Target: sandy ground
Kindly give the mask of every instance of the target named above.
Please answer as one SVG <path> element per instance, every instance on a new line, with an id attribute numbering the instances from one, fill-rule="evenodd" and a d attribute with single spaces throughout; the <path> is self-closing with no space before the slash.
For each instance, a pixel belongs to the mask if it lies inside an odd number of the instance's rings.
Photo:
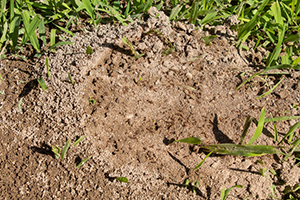
<path id="1" fill-rule="evenodd" d="M 2 62 L 0 73 L 3 79 L 0 83 L 0 140 L 0 183 L 1 199 L 191 199 L 220 199 L 221 189 L 240 184 L 244 187 L 231 189 L 228 199 L 272 199 L 270 185 L 276 185 L 277 189 L 275 196 L 280 197 L 280 192 L 288 185 L 292 186 L 299 182 L 299 169 L 292 160 L 284 161 L 282 155 L 268 155 L 252 158 L 212 154 L 197 171 L 192 169 L 208 154 L 197 146 L 170 142 L 187 137 L 200 137 L 204 144 L 239 143 L 247 115 L 258 119 L 262 108 L 266 108 L 266 117 L 293 116 L 299 114 L 299 110 L 291 107 L 299 101 L 299 72 L 293 72 L 268 96 L 259 100 L 254 98 L 269 90 L 280 80 L 281 76 L 269 76 L 266 81 L 257 77 L 240 89 L 234 90 L 242 81 L 260 69 L 265 51 L 239 53 L 234 45 L 235 33 L 228 28 L 236 22 L 233 17 L 224 25 L 216 27 L 207 26 L 202 30 L 182 22 L 170 23 L 163 13 L 151 8 L 149 12 L 150 16 L 146 21 L 136 21 L 125 27 L 110 25 L 99 25 L 95 31 L 92 27 L 87 27 L 84 33 L 78 33 L 72 39 L 73 45 L 61 47 L 53 54 L 48 53 L 51 77 L 46 77 L 45 57 L 25 62 L 17 59 L 8 59 Z M 63 160 L 55 159 L 50 147 L 55 144 L 62 148 L 67 140 L 74 142 L 83 135 L 87 137 L 78 145 L 70 148 Z M 265 126 L 264 133 L 254 144 L 275 145 L 273 138 L 274 131 L 272 124 Z M 297 120 L 276 123 L 281 138 Z M 122 42 L 123 35 L 131 42 L 137 52 L 145 54 L 142 58 L 135 59 L 128 46 Z M 258 171 L 263 168 L 274 169 L 278 175 L 262 176 Z M 48 87 L 47 91 L 43 91 L 35 79 L 42 76 Z M 76 168 L 77 164 L 88 156 L 93 156 L 80 169 Z M 245 140 L 249 141 L 255 131 L 256 127 L 253 123 Z M 201 38 L 214 34 L 218 36 L 208 44 Z M 175 48 L 175 52 L 162 56 L 170 47 L 168 40 Z M 128 177 L 129 183 L 120 183 L 115 177 Z M 92 56 L 85 53 L 87 46 L 91 46 L 93 50 Z M 67 73 L 70 73 L 75 84 L 70 83 Z M 193 185 L 198 180 L 200 184 Z M 18 106 L 22 98 L 22 105 Z"/>

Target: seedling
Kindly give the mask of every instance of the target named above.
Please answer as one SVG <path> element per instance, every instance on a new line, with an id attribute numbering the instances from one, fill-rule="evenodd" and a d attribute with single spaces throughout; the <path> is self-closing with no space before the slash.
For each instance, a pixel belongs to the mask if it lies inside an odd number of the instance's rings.
<path id="1" fill-rule="evenodd" d="M 68 139 L 63 149 L 62 151 L 58 146 L 54 145 L 52 145 L 52 151 L 54 154 L 56 159 L 61 159 L 59 158 L 63 159 L 65 157 L 66 153 L 68 150 L 70 146 L 70 142 Z M 80 162 L 76 167 L 79 168 L 93 156 L 89 156 L 89 157 Z M 84 136 L 82 136 L 71 145 L 74 147 L 79 143 L 86 137 Z"/>
<path id="2" fill-rule="evenodd" d="M 219 199 L 223 200 L 227 200 L 226 199 L 231 189 L 236 188 L 234 187 L 238 188 L 242 188 L 244 186 L 238 185 L 236 185 L 227 189 L 223 188 L 221 194 L 221 198 Z"/>
<path id="3" fill-rule="evenodd" d="M 54 145 L 52 145 L 52 151 L 55 155 L 56 159 L 62 158 L 60 159 L 63 159 L 64 158 L 66 153 L 69 148 L 70 144 L 70 142 L 68 139 L 62 151 L 61 150 L 58 146 Z"/>
<path id="4" fill-rule="evenodd" d="M 22 105 L 23 101 L 22 103 L 23 98 L 21 98 L 18 104 L 17 109 L 19 111 L 22 113 Z"/>
<path id="5" fill-rule="evenodd" d="M 89 46 L 88 45 L 86 52 L 87 55 L 91 55 L 93 52 L 92 48 Z"/>
<path id="6" fill-rule="evenodd" d="M 131 42 L 124 36 L 122 39 L 123 42 L 128 46 L 129 46 L 131 50 L 133 55 L 134 55 L 135 59 L 137 59 L 143 56 L 145 54 L 138 54 L 135 50 Z"/>
<path id="7" fill-rule="evenodd" d="M 45 82 L 42 77 L 41 77 L 37 79 L 38 82 L 41 87 L 42 87 L 43 91 L 46 91 L 47 89 L 46 83 Z"/>
<path id="8" fill-rule="evenodd" d="M 117 180 L 121 182 L 128 183 L 128 179 L 125 177 L 116 177 Z"/>
<path id="9" fill-rule="evenodd" d="M 95 104 L 97 100 L 93 99 L 93 97 L 89 97 L 89 102 L 92 106 L 93 105 Z"/>
<path id="10" fill-rule="evenodd" d="M 70 82 L 74 85 L 75 84 L 74 81 L 73 81 L 71 76 L 69 72 L 68 75 Z"/>
<path id="11" fill-rule="evenodd" d="M 49 59 L 50 58 L 46 57 L 46 64 L 47 72 L 47 76 L 50 77 L 49 66 Z"/>
<path id="12" fill-rule="evenodd" d="M 73 143 L 73 146 L 75 146 L 85 138 L 85 135 L 81 136 L 78 140 Z"/>
<path id="13" fill-rule="evenodd" d="M 79 168 L 93 156 L 89 156 L 89 157 L 80 162 L 77 166 L 77 168 Z"/>

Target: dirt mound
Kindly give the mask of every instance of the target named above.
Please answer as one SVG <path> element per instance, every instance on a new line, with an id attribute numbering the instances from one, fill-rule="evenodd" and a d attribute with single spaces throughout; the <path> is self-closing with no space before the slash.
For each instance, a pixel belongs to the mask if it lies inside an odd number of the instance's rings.
<path id="1" fill-rule="evenodd" d="M 138 20 L 125 27 L 109 25 L 99 25 L 96 31 L 88 27 L 85 32 L 72 38 L 74 45 L 62 47 L 49 56 L 51 78 L 46 77 L 46 70 L 44 58 L 34 64 L 11 60 L 5 61 L 1 72 L 3 79 L 0 83 L 0 90 L 5 92 L 0 95 L 1 106 L 1 179 L 1 194 L 4 199 L 15 198 L 34 199 L 43 198 L 66 199 L 74 198 L 105 199 L 219 199 L 223 187 L 228 188 L 235 185 L 244 185 L 242 189 L 233 189 L 230 193 L 230 197 L 257 199 L 268 199 L 271 192 L 270 187 L 276 180 L 261 176 L 258 172 L 260 168 L 273 168 L 283 174 L 289 173 L 290 165 L 277 156 L 266 156 L 255 158 L 211 155 L 199 169 L 193 172 L 194 167 L 205 157 L 206 153 L 193 146 L 185 144 L 170 144 L 171 140 L 194 136 L 200 137 L 205 144 L 229 143 L 239 143 L 245 119 L 249 115 L 258 118 L 262 107 L 266 108 L 266 113 L 274 116 L 295 115 L 298 111 L 291 106 L 299 101 L 299 74 L 295 73 L 295 77 L 284 80 L 282 85 L 264 99 L 256 100 L 257 95 L 262 94 L 266 88 L 263 80 L 256 79 L 239 90 L 233 90 L 243 81 L 242 72 L 248 74 L 255 70 L 246 64 L 232 43 L 235 34 L 226 25 L 214 28 L 217 38 L 205 43 L 202 37 L 210 35 L 211 27 L 201 30 L 182 22 L 170 23 L 164 13 L 151 8 L 149 12 L 150 17 L 144 22 Z M 56 160 L 51 151 L 51 145 L 63 146 L 68 138 L 73 142 L 84 134 L 87 138 L 75 147 L 71 147 L 64 160 Z M 121 41 L 124 36 L 132 43 L 136 51 L 145 55 L 135 60 L 129 47 Z M 267 134 L 261 136 L 257 142 L 261 144 L 273 144 L 272 136 Z M 294 121 L 281 123 L 278 127 L 280 133 L 285 133 Z M 44 93 L 36 80 L 41 75 L 44 79 L 48 88 Z M 75 168 L 77 163 L 90 155 L 94 156 L 79 169 Z M 281 177 L 287 182 L 293 183 L 299 179 L 299 174 L 292 177 Z M 129 178 L 129 183 L 118 182 L 115 178 L 123 176 Z M 270 88 L 277 83 L 278 77 L 270 77 L 271 81 Z M 90 45 L 95 53 L 87 55 L 85 51 Z M 254 133 L 256 127 L 252 126 L 247 139 Z M 71 75 L 74 85 L 69 82 L 68 72 Z M 263 161 L 265 166 L 256 163 L 257 159 Z M 191 186 L 198 180 L 201 185 Z M 290 170 L 298 171 L 296 167 Z M 190 183 L 186 186 L 187 178 Z M 19 106 L 21 98 L 23 103 Z"/>

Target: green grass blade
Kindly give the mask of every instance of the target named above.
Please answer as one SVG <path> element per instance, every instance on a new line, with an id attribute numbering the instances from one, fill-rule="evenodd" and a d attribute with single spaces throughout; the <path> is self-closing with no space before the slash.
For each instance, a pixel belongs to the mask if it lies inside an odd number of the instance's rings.
<path id="1" fill-rule="evenodd" d="M 291 127 L 288 132 L 284 137 L 279 143 L 278 145 L 282 143 L 287 137 L 291 136 L 300 125 L 300 121 L 298 122 Z"/>
<path id="2" fill-rule="evenodd" d="M 208 158 L 213 152 L 212 150 L 210 153 L 206 155 L 204 159 L 193 169 L 196 170 L 203 164 L 207 157 Z"/>
<path id="3" fill-rule="evenodd" d="M 68 150 L 70 146 L 70 142 L 68 139 L 61 153 L 61 159 L 64 159 L 65 155 Z"/>
<path id="4" fill-rule="evenodd" d="M 283 121 L 295 119 L 299 119 L 300 117 L 300 116 L 281 116 L 283 117 L 279 117 L 273 118 L 273 120 L 270 118 L 265 118 L 265 123 L 271 122 L 275 121 L 273 122 L 279 121 Z"/>
<path id="5" fill-rule="evenodd" d="M 50 58 L 46 57 L 46 64 L 47 72 L 47 76 L 50 77 L 51 76 L 49 70 L 49 59 Z"/>
<path id="6" fill-rule="evenodd" d="M 170 15 L 169 20 L 171 21 L 175 19 L 178 15 L 180 12 L 182 8 L 183 7 L 179 4 L 177 4 L 176 7 L 173 8 Z"/>
<path id="7" fill-rule="evenodd" d="M 283 77 L 275 86 L 265 93 L 255 99 L 260 99 L 266 96 L 272 92 L 283 80 L 285 78 Z"/>
<path id="8" fill-rule="evenodd" d="M 147 2 L 145 4 L 143 11 L 144 13 L 148 11 L 151 7 L 153 2 L 153 0 L 147 0 Z"/>
<path id="9" fill-rule="evenodd" d="M 89 0 L 83 0 L 82 2 L 84 5 L 88 15 L 90 16 L 93 21 L 94 21 L 95 17 L 94 10 L 91 4 L 91 1 Z"/>
<path id="10" fill-rule="evenodd" d="M 42 19 L 39 25 L 39 35 L 41 40 L 43 41 L 43 45 L 46 45 L 47 44 L 46 39 L 46 34 L 45 36 L 46 33 L 45 28 L 44 19 Z"/>
<path id="11" fill-rule="evenodd" d="M 12 41 L 12 45 L 14 51 L 16 47 L 18 42 L 19 32 L 19 27 L 21 22 L 21 18 L 18 14 L 18 16 L 15 16 L 11 22 L 9 26 L 9 33 Z"/>
<path id="12" fill-rule="evenodd" d="M 247 144 L 247 145 L 251 145 L 261 134 L 263 129 L 264 123 L 265 114 L 265 110 L 263 107 L 261 113 L 258 123 L 257 128 L 252 138 L 251 139 Z"/>
<path id="13" fill-rule="evenodd" d="M 293 61 L 292 65 L 297 65 L 300 61 L 300 56 L 299 56 Z"/>
<path id="14" fill-rule="evenodd" d="M 15 9 L 14 5 L 14 1 L 10 1 L 10 19 L 12 20 L 14 18 L 15 14 L 14 9 Z M 5 3 L 6 5 L 6 0 Z"/>
<path id="15" fill-rule="evenodd" d="M 37 80 L 40 86 L 41 86 L 44 92 L 45 90 L 46 92 L 47 88 L 46 84 L 42 77 L 40 78 L 37 79 Z"/>
<path id="16" fill-rule="evenodd" d="M 61 151 L 60 148 L 58 146 L 52 145 L 52 151 L 54 154 L 57 160 L 58 158 L 59 160 Z"/>
<path id="17" fill-rule="evenodd" d="M 68 75 L 70 82 L 74 85 L 75 84 L 74 81 L 73 81 L 71 76 L 69 72 Z"/>
<path id="18" fill-rule="evenodd" d="M 211 145 L 201 146 L 201 148 L 204 148 L 210 151 L 214 151 L 216 153 L 230 155 L 239 156 L 252 157 L 257 156 L 261 156 L 267 154 L 277 154 L 282 152 L 280 151 L 275 147 L 267 145 L 240 145 L 228 143 L 224 143 L 226 144 Z"/>
<path id="19" fill-rule="evenodd" d="M 77 166 L 77 168 L 79 168 L 91 158 L 93 156 L 89 156 L 89 157 L 80 162 Z"/>
<path id="20" fill-rule="evenodd" d="M 271 113 L 271 118 L 273 125 L 275 134 L 274 132 L 274 141 L 276 141 L 277 143 L 278 139 L 278 133 L 277 129 L 275 125 L 274 119 Z"/>
<path id="21" fill-rule="evenodd" d="M 176 140 L 172 143 L 179 142 L 191 144 L 195 144 L 196 145 L 201 143 L 201 139 L 197 137 L 189 137 L 184 139 L 178 140 Z"/>
<path id="22" fill-rule="evenodd" d="M 6 37 L 7 37 L 8 28 L 8 24 L 7 20 L 4 24 L 2 35 L 0 39 L 0 48 L 1 48 L 3 44 L 7 39 Z"/>
<path id="23" fill-rule="evenodd" d="M 251 123 L 253 119 L 252 117 L 248 116 L 246 119 L 243 129 L 243 134 L 242 132 L 241 140 L 239 144 L 241 144 L 242 146 L 243 143 L 249 128 Z"/>
<path id="24" fill-rule="evenodd" d="M 238 188 L 242 188 L 244 186 L 240 185 L 236 185 L 234 186 L 229 188 L 225 190 L 225 188 L 222 189 L 221 196 L 221 200 L 226 200 L 227 197 L 231 189 L 236 188 L 234 187 Z"/>
<path id="25" fill-rule="evenodd" d="M 50 46 L 53 46 L 55 43 L 55 38 L 57 29 L 51 29 L 50 40 Z"/>
<path id="26" fill-rule="evenodd" d="M 116 177 L 117 180 L 121 182 L 128 183 L 128 179 L 125 177 Z"/>
<path id="27" fill-rule="evenodd" d="M 40 49 L 38 39 L 36 33 L 35 35 L 35 31 L 39 25 L 40 21 L 41 23 L 41 17 L 40 19 L 39 15 L 35 15 L 35 16 L 31 22 L 30 23 L 28 27 L 24 27 L 27 34 L 33 47 L 39 52 Z"/>
<path id="28" fill-rule="evenodd" d="M 257 76 L 261 75 L 268 71 L 278 69 L 286 69 L 290 68 L 291 70 L 292 66 L 293 65 L 282 64 L 284 65 L 277 65 L 269 67 L 260 72 L 257 73 L 251 76 L 236 88 L 234 89 L 237 90 L 253 78 Z"/>
<path id="29" fill-rule="evenodd" d="M 276 23 L 281 24 L 279 25 L 283 25 L 282 15 L 281 14 L 281 10 L 279 2 L 274 2 L 272 6 L 271 5 L 271 10 L 274 16 Z"/>
<path id="30" fill-rule="evenodd" d="M 85 138 L 85 135 L 81 136 L 78 140 L 73 143 L 73 146 L 75 146 Z"/>
<path id="31" fill-rule="evenodd" d="M 67 29 L 55 24 L 56 28 L 57 27 L 61 30 L 71 35 L 72 36 L 76 35 Z"/>
<path id="32" fill-rule="evenodd" d="M 258 16 L 254 16 L 249 22 L 245 24 L 245 25 L 239 32 L 237 36 L 238 38 L 238 40 L 243 40 L 241 39 L 245 40 L 246 39 L 245 36 L 249 35 L 250 31 L 257 25 L 258 21 Z"/>
<path id="33" fill-rule="evenodd" d="M 215 12 L 211 12 L 206 15 L 205 16 L 199 23 L 200 25 L 204 25 L 210 22 L 215 20 L 216 18 L 216 16 L 218 12 L 216 10 Z"/>
<path id="34" fill-rule="evenodd" d="M 66 41 L 67 42 L 59 42 L 51 46 L 50 45 L 50 49 L 53 49 L 58 46 L 66 45 L 70 45 L 74 44 L 74 42 L 70 42 Z"/>

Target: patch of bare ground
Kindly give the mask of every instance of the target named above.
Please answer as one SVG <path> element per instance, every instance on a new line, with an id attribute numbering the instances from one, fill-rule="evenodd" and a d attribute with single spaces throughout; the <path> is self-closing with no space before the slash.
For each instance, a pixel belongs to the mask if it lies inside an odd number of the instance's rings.
<path id="1" fill-rule="evenodd" d="M 281 77 L 271 76 L 267 79 L 268 87 L 262 79 L 255 78 L 239 90 L 234 90 L 245 78 L 240 75 L 244 72 L 247 77 L 256 70 L 244 62 L 249 56 L 242 58 L 232 43 L 233 32 L 229 32 L 225 26 L 214 28 L 217 37 L 209 44 L 205 44 L 201 38 L 210 34 L 211 30 L 204 31 L 182 22 L 171 24 L 163 13 L 156 18 L 158 12 L 152 7 L 149 12 L 150 16 L 145 22 L 136 21 L 126 27 L 117 27 L 109 24 L 100 26 L 94 31 L 88 28 L 83 35 L 76 34 L 73 45 L 62 47 L 49 56 L 51 77 L 47 77 L 44 58 L 33 64 L 15 60 L 4 60 L 0 73 L 4 79 L 0 82 L 1 123 L 0 128 L 0 170 L 1 199 L 73 199 L 219 199 L 223 187 L 228 188 L 237 184 L 244 186 L 240 189 L 233 189 L 228 199 L 270 199 L 270 186 L 284 181 L 293 185 L 299 181 L 299 173 L 293 173 L 292 177 L 286 174 L 297 171 L 298 167 L 291 168 L 292 161 L 284 162 L 281 155 L 269 155 L 251 158 L 211 155 L 197 171 L 192 170 L 207 154 L 196 146 L 178 143 L 170 144 L 173 140 L 193 136 L 202 138 L 203 144 L 236 143 L 240 141 L 244 123 L 248 115 L 258 118 L 261 110 L 264 106 L 267 116 L 297 115 L 299 111 L 291 107 L 299 101 L 299 72 L 293 72 L 293 77 L 286 77 L 282 84 L 266 97 L 259 100 L 254 99 L 259 95 L 265 92 L 279 81 Z M 68 138 L 73 142 L 84 134 L 87 138 L 78 145 L 70 148 L 64 160 L 56 160 L 51 150 L 51 145 L 63 146 Z M 273 145 L 273 128 L 269 125 L 256 143 Z M 274 168 L 281 178 L 265 178 L 257 172 L 262 168 Z M 130 50 L 122 41 L 123 36 L 127 37 L 138 53 L 145 53 L 143 57 L 135 60 Z M 288 128 L 296 122 L 292 120 L 276 124 L 280 134 L 286 133 Z M 48 88 L 44 93 L 35 79 L 43 76 Z M 173 53 L 163 56 L 162 52 L 169 48 L 168 39 L 176 49 Z M 77 163 L 90 155 L 94 156 L 79 169 L 75 168 Z M 124 176 L 129 179 L 129 183 L 120 183 L 114 178 Z M 91 46 L 94 52 L 91 56 L 85 54 L 87 46 Z M 246 140 L 250 139 L 256 128 L 252 125 Z M 159 30 L 162 34 L 146 34 L 152 30 Z M 70 73 L 75 84 L 70 83 L 67 73 Z M 196 185 L 194 189 L 192 185 L 197 179 L 202 186 Z M 88 99 L 97 100 L 93 105 Z M 188 178 L 190 182 L 187 188 L 185 184 Z M 264 165 L 258 164 L 257 160 L 263 161 Z M 21 98 L 23 103 L 18 107 Z"/>

